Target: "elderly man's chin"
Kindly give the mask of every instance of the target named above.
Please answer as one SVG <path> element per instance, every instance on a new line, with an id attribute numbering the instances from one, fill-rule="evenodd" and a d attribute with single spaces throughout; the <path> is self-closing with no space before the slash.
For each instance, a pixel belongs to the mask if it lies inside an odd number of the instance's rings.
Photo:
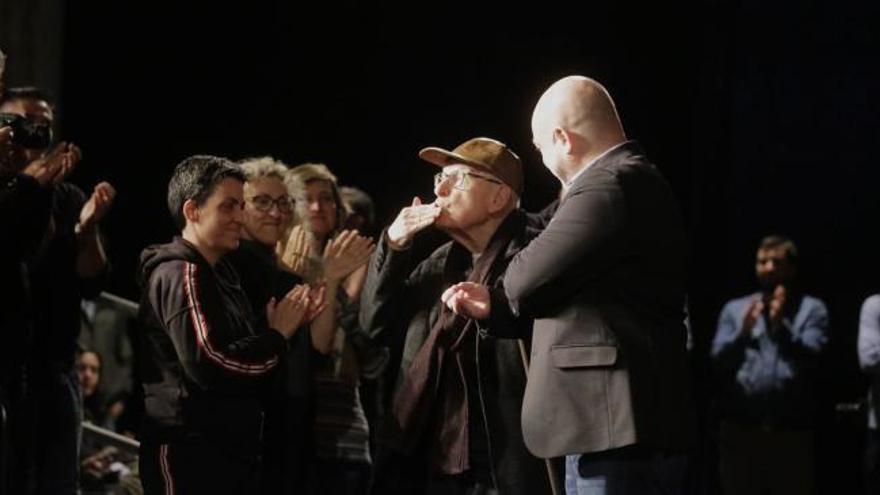
<path id="1" fill-rule="evenodd" d="M 445 232 L 450 230 L 454 228 L 455 224 L 449 216 L 444 212 L 439 215 L 436 219 L 433 224 L 437 229 Z"/>
<path id="2" fill-rule="evenodd" d="M 437 218 L 434 223 L 434 226 L 439 230 L 446 233 L 459 232 L 463 230 L 464 228 L 460 221 L 450 216 L 448 212 L 444 210 Z"/>

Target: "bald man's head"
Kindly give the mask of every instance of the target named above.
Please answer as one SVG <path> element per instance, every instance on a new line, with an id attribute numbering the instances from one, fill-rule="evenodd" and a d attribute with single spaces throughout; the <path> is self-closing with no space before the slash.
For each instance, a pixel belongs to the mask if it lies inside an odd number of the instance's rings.
<path id="1" fill-rule="evenodd" d="M 626 139 L 613 101 L 605 88 L 595 80 L 581 76 L 568 76 L 552 84 L 539 99 L 532 116 L 532 131 L 535 144 L 541 152 L 546 166 L 563 181 L 596 156 Z"/>

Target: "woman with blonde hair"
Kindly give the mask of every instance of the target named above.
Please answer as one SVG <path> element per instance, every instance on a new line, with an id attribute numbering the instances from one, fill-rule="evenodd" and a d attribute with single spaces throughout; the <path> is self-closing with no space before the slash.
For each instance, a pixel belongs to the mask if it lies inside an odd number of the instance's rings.
<path id="1" fill-rule="evenodd" d="M 371 461 L 369 443 L 369 430 L 359 392 L 360 378 L 381 371 L 388 359 L 387 352 L 375 352 L 365 334 L 357 326 L 358 301 L 366 270 L 366 262 L 373 249 L 372 241 L 355 231 L 340 230 L 346 215 L 335 177 L 324 164 L 304 164 L 291 169 L 287 177 L 288 186 L 301 192 L 297 199 L 297 209 L 303 221 L 301 229 L 294 228 L 290 239 L 296 238 L 303 229 L 308 233 L 307 242 L 289 241 L 284 258 L 287 263 L 302 266 L 301 260 L 309 256 L 313 262 L 307 264 L 307 278 L 321 280 L 326 289 L 327 309 L 313 323 L 313 345 L 325 358 L 313 368 L 315 391 L 314 444 L 314 469 L 310 484 L 311 492 L 325 494 L 361 494 L 367 492 L 371 476 Z M 343 251 L 358 254 L 342 256 Z"/>

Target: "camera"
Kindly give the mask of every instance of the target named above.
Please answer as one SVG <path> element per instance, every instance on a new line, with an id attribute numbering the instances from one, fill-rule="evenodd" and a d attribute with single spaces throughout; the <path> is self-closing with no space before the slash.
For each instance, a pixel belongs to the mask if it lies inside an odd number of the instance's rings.
<path id="1" fill-rule="evenodd" d="M 52 140 L 52 133 L 50 125 L 46 123 L 37 122 L 17 114 L 7 113 L 0 113 L 0 127 L 7 126 L 11 127 L 13 131 L 13 136 L 12 140 L 15 145 L 28 149 L 36 149 L 40 150 L 48 148 Z"/>

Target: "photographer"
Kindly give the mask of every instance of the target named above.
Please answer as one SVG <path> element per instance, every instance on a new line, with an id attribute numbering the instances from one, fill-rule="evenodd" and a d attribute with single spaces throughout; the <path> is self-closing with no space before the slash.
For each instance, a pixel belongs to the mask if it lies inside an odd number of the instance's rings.
<path id="1" fill-rule="evenodd" d="M 77 163 L 78 155 L 64 146 L 57 147 L 52 153 L 29 161 L 24 150 L 25 145 L 34 142 L 36 137 L 48 135 L 48 126 L 34 126 L 22 115 L 15 113 L 2 113 L 0 117 L 0 229 L 4 236 L 4 242 L 0 244 L 0 278 L 3 282 L 0 294 L 0 326 L 3 342 L 0 352 L 0 407 L 4 421 L 0 426 L 0 493 L 24 493 L 28 476 L 34 476 L 28 468 L 33 442 L 30 415 L 25 409 L 25 388 L 24 369 L 33 323 L 34 308 L 26 261 L 32 259 L 46 234 L 49 225 L 53 184 L 63 181 Z M 5 88 L 3 77 L 6 57 L 0 51 L 0 96 Z"/>
<path id="2" fill-rule="evenodd" d="M 79 307 L 82 296 L 97 296 L 107 265 L 107 260 L 97 226 L 109 209 L 115 195 L 113 187 L 105 182 L 100 183 L 88 199 L 79 188 L 62 180 L 82 157 L 78 146 L 63 142 L 51 147 L 54 111 L 47 97 L 38 88 L 8 88 L 0 104 L 0 119 L 12 128 L 11 139 L 4 154 L 3 174 L 12 176 L 16 183 L 29 181 L 21 176 L 32 176 L 50 195 L 48 220 L 44 225 L 29 218 L 31 212 L 19 202 L 13 207 L 3 207 L 3 226 L 20 224 L 23 229 L 34 229 L 40 245 L 26 257 L 27 282 L 30 288 L 33 314 L 24 318 L 32 324 L 30 343 L 17 348 L 17 354 L 27 358 L 28 392 L 35 409 L 26 413 L 31 426 L 22 429 L 34 437 L 29 442 L 33 450 L 33 479 L 39 493 L 75 493 L 77 489 L 78 457 L 81 411 L 79 386 L 74 367 L 74 357 L 79 326 Z"/>

